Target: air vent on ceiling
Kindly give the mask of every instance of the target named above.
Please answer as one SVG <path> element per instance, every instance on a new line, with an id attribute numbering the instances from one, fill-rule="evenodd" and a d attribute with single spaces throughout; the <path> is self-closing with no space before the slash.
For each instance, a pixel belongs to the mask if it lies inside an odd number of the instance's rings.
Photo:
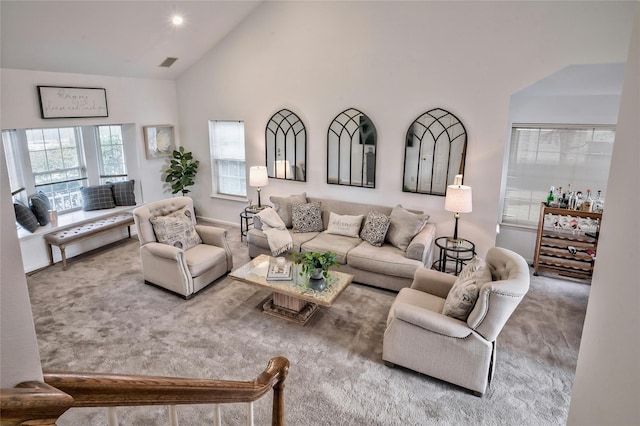
<path id="1" fill-rule="evenodd" d="M 179 58 L 169 57 L 168 57 L 158 66 L 163 67 L 169 67 L 173 65 L 178 59 Z"/>

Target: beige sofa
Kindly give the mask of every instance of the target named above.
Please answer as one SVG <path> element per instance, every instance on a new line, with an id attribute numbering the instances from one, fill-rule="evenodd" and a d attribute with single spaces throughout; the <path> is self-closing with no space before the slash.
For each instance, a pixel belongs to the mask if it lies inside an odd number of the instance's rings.
<path id="1" fill-rule="evenodd" d="M 414 236 L 404 251 L 386 242 L 380 247 L 374 246 L 359 238 L 331 234 L 324 232 L 311 232 L 297 233 L 288 228 L 293 241 L 293 248 L 288 252 L 319 252 L 332 251 L 336 253 L 339 266 L 332 268 L 355 276 L 353 281 L 395 291 L 411 285 L 415 271 L 419 268 L 430 268 L 433 260 L 434 242 L 436 230 L 435 224 L 427 222 L 419 233 Z M 388 216 L 392 213 L 393 207 L 350 202 L 314 197 L 307 197 L 307 202 L 321 202 L 323 229 L 327 229 L 331 212 L 340 215 L 363 215 L 363 225 L 369 211 L 373 210 Z M 254 228 L 248 231 L 247 236 L 249 256 L 253 258 L 261 254 L 271 254 L 267 238 L 261 229 L 262 225 L 258 217 L 254 217 Z M 283 197 L 270 197 L 274 207 L 278 207 L 276 200 Z M 415 210 L 408 210 L 415 213 L 423 213 Z"/>
<path id="2" fill-rule="evenodd" d="M 442 314 L 448 294 L 456 281 L 455 276 L 432 270 L 422 269 L 417 271 L 412 286 L 400 291 L 389 311 L 383 343 L 383 359 L 388 366 L 399 365 L 471 390 L 479 396 L 485 392 L 495 370 L 497 337 L 507 321 L 527 292 L 530 284 L 530 272 L 526 261 L 519 255 L 507 249 L 493 247 L 487 253 L 486 262 L 491 274 L 491 281 L 480 285 L 478 297 L 465 321 Z"/>

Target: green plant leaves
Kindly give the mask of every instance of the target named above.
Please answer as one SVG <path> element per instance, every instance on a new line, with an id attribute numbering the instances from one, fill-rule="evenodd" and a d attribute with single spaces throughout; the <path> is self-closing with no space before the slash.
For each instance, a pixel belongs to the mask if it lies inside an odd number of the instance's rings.
<path id="1" fill-rule="evenodd" d="M 318 252 L 292 253 L 292 258 L 295 263 L 301 265 L 301 275 L 309 275 L 314 269 L 321 268 L 323 271 L 323 276 L 327 279 L 329 267 L 337 265 L 336 257 L 336 253 L 329 251 L 324 253 Z"/>
<path id="2" fill-rule="evenodd" d="M 172 159 L 169 167 L 166 171 L 167 175 L 164 182 L 171 183 L 172 193 L 173 195 L 181 191 L 183 195 L 191 191 L 186 188 L 195 184 L 194 178 L 195 178 L 199 164 L 199 161 L 195 160 L 192 153 L 187 151 L 182 146 L 172 152 Z"/>

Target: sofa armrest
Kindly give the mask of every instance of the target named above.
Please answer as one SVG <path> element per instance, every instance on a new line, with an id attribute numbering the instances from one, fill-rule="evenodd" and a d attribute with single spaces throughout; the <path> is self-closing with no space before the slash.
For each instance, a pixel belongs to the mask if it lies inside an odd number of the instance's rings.
<path id="1" fill-rule="evenodd" d="M 253 217 L 253 228 L 256 229 L 262 230 L 262 223 L 259 216 L 255 215 Z"/>
<path id="2" fill-rule="evenodd" d="M 204 244 L 217 246 L 220 247 L 225 247 L 225 240 L 227 236 L 227 230 L 223 228 L 213 226 L 201 225 L 196 225 L 195 227 L 196 231 L 202 240 Z"/>
<path id="3" fill-rule="evenodd" d="M 435 270 L 423 268 L 418 268 L 414 275 L 414 279 L 411 285 L 411 288 L 437 296 L 446 299 L 447 296 L 451 288 L 456 280 L 456 276 Z"/>
<path id="4" fill-rule="evenodd" d="M 184 254 L 184 250 L 170 245 L 156 242 L 148 243 L 141 247 L 141 250 L 146 250 L 152 255 L 168 259 L 179 261 L 181 256 Z"/>
<path id="5" fill-rule="evenodd" d="M 436 333 L 455 338 L 465 338 L 471 333 L 471 329 L 463 322 L 454 318 L 444 315 L 440 313 L 421 308 L 417 306 L 401 302 L 395 303 L 394 314 L 396 319 L 401 320 L 419 327 Z"/>
<path id="6" fill-rule="evenodd" d="M 419 233 L 412 239 L 407 248 L 405 256 L 408 258 L 421 261 L 426 266 L 431 266 L 426 264 L 430 253 L 433 249 L 434 241 L 436 233 L 436 225 L 432 223 L 427 223 Z"/>

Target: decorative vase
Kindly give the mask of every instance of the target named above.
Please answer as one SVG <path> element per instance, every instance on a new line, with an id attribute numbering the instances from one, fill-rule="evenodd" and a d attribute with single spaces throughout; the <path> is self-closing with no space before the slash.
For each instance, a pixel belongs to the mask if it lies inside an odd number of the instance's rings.
<path id="1" fill-rule="evenodd" d="M 310 278 L 308 283 L 308 287 L 316 291 L 321 292 L 325 290 L 327 286 L 327 282 L 325 278 L 323 277 L 319 279 L 316 279 Z"/>
<path id="2" fill-rule="evenodd" d="M 318 280 L 323 278 L 323 269 L 321 268 L 315 268 L 315 269 L 311 271 L 310 276 L 311 279 Z"/>

